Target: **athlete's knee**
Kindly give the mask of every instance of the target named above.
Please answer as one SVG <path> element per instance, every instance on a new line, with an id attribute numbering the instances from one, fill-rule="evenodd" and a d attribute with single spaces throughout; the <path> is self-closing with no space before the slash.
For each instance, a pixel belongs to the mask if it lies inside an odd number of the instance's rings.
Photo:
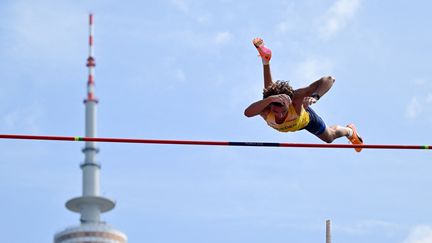
<path id="1" fill-rule="evenodd" d="M 332 76 L 323 76 L 321 79 L 321 80 L 335 82 L 335 78 Z"/>

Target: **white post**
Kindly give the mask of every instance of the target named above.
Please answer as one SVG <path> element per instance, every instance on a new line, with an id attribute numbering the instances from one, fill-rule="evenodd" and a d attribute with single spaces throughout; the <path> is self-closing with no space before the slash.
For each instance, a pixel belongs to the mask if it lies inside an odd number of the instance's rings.
<path id="1" fill-rule="evenodd" d="M 330 220 L 326 220 L 326 243 L 331 243 L 331 222 Z"/>

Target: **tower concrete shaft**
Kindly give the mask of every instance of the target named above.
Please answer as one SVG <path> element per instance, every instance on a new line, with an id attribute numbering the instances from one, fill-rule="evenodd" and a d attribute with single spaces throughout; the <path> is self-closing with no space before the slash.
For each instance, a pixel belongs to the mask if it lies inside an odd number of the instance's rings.
<path id="1" fill-rule="evenodd" d="M 95 142 L 86 142 L 83 151 L 85 158 L 84 162 L 81 167 L 83 173 L 82 182 L 82 195 L 83 196 L 69 200 L 66 205 L 68 209 L 81 214 L 81 223 L 96 223 L 100 222 L 100 213 L 111 210 L 115 205 L 114 201 L 100 196 L 100 172 L 101 166 L 96 160 L 96 156 L 99 150 L 98 149 Z M 93 15 L 89 14 L 89 56 L 86 65 L 88 69 L 87 96 L 84 101 L 85 107 L 85 137 L 96 137 L 97 109 L 98 100 L 96 99 L 94 89 L 95 85 L 94 76 L 94 69 L 96 65 L 94 56 L 93 43 Z"/>

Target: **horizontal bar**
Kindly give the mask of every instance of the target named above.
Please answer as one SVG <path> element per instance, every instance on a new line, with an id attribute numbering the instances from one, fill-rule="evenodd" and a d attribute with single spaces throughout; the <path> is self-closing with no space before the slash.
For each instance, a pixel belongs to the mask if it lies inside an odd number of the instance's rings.
<path id="1" fill-rule="evenodd" d="M 166 140 L 144 139 L 118 138 L 83 137 L 61 136 L 49 136 L 27 135 L 4 134 L 0 134 L 0 139 L 12 139 L 35 140 L 73 141 L 96 142 L 126 143 L 158 144 L 187 145 L 196 145 L 219 146 L 243 146 L 266 147 L 286 147 L 309 148 L 353 148 L 376 149 L 414 149 L 431 150 L 432 146 L 426 145 L 396 145 L 374 144 L 352 145 L 354 144 L 319 144 L 297 143 L 285 143 L 263 142 L 238 142 L 216 141 L 205 141 L 183 140 Z"/>

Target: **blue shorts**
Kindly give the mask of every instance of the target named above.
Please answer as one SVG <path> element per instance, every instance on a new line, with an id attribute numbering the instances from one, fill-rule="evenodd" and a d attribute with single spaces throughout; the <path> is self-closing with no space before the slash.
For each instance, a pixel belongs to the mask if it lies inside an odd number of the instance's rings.
<path id="1" fill-rule="evenodd" d="M 325 130 L 326 129 L 326 125 L 321 117 L 314 112 L 310 107 L 308 107 L 305 109 L 309 114 L 309 116 L 310 120 L 307 126 L 302 129 L 304 129 L 317 136 L 321 135 Z"/>

